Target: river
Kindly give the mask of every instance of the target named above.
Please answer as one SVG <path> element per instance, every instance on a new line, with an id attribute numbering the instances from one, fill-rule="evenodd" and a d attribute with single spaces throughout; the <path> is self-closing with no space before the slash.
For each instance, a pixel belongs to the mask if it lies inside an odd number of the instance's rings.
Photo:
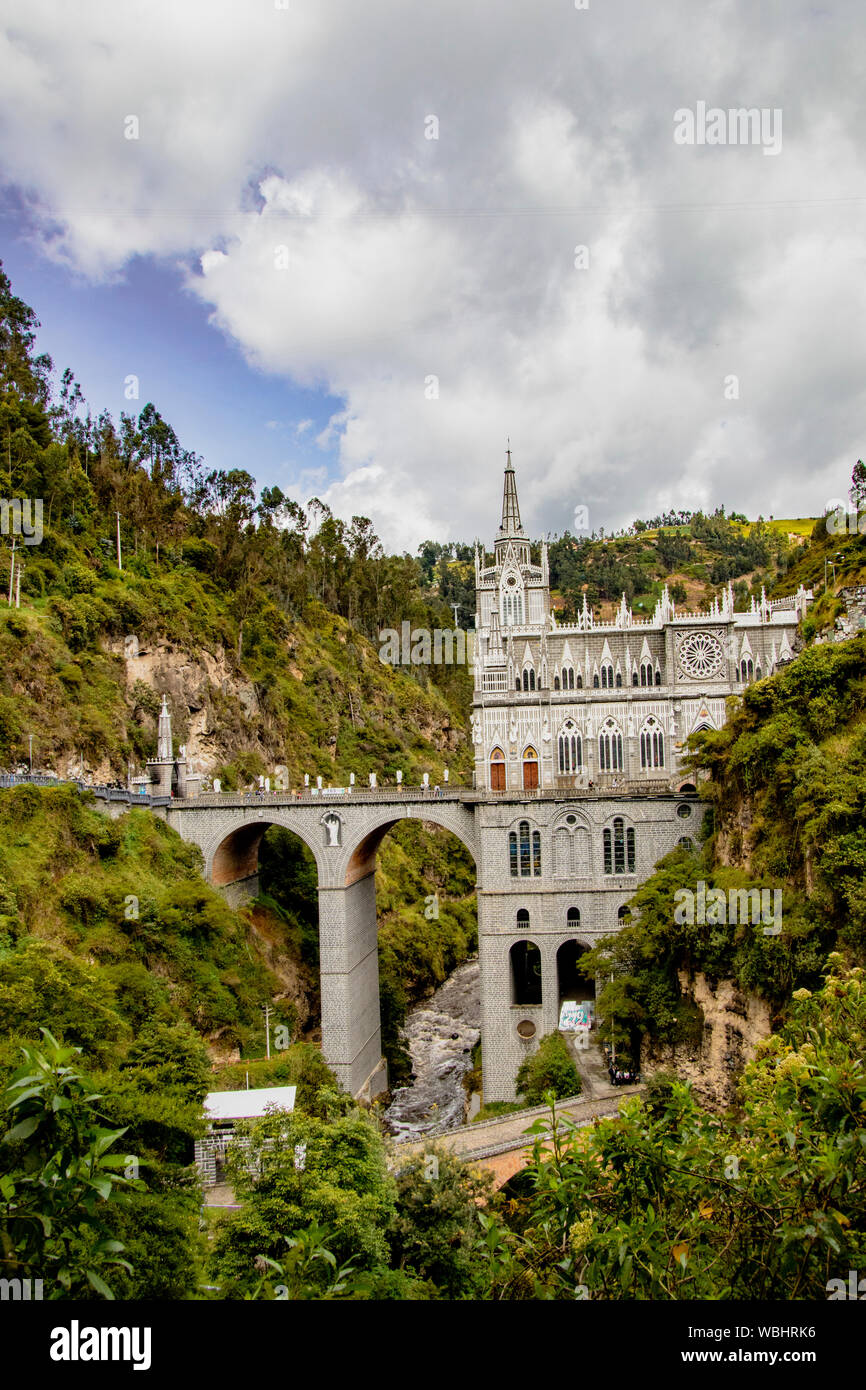
<path id="1" fill-rule="evenodd" d="M 480 978 L 478 957 L 473 957 L 455 970 L 431 998 L 413 1007 L 407 1017 L 404 1032 L 413 1067 L 413 1083 L 395 1091 L 392 1103 L 384 1114 L 385 1123 L 398 1141 L 443 1133 L 464 1123 L 466 1095 L 462 1079 L 472 1066 L 471 1053 L 480 1036 Z"/>

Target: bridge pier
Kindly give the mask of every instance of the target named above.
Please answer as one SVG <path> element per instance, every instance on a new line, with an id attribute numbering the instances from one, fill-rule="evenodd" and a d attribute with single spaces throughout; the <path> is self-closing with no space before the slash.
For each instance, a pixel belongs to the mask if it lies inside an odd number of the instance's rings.
<path id="1" fill-rule="evenodd" d="M 371 872 L 346 887 L 319 887 L 320 968 L 323 1056 L 345 1089 L 353 1096 L 368 1088 L 371 1098 L 387 1089 L 387 1069 L 382 1061 L 375 886 L 375 871 Z"/>

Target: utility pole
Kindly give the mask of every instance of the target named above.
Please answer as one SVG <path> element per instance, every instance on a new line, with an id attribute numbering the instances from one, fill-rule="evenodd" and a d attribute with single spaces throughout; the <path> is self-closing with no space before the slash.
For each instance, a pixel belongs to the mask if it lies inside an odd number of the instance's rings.
<path id="1" fill-rule="evenodd" d="M 8 602 L 8 606 L 12 607 L 12 603 L 15 569 L 15 552 L 16 538 L 13 533 L 11 557 L 11 563 Z"/>
<path id="2" fill-rule="evenodd" d="M 120 540 L 120 514 L 118 510 L 116 513 L 116 538 L 117 560 L 118 570 L 122 572 L 121 538 Z"/>
<path id="3" fill-rule="evenodd" d="M 454 602 L 450 605 L 454 612 L 454 622 L 455 628 L 459 628 L 458 613 L 461 606 L 458 602 Z"/>
<path id="4" fill-rule="evenodd" d="M 33 767 L 32 749 L 33 739 L 33 735 L 29 733 L 29 752 L 30 774 L 32 777 Z"/>
<path id="5" fill-rule="evenodd" d="M 16 602 L 15 604 L 16 608 L 20 608 L 20 595 L 21 573 L 23 567 L 19 559 L 19 563 L 17 567 L 16 580 Z"/>
<path id="6" fill-rule="evenodd" d="M 262 1008 L 265 1019 L 266 1045 L 266 1056 L 269 1060 L 271 1058 L 270 1047 L 269 1022 L 271 1008 L 270 1004 L 265 1004 Z"/>

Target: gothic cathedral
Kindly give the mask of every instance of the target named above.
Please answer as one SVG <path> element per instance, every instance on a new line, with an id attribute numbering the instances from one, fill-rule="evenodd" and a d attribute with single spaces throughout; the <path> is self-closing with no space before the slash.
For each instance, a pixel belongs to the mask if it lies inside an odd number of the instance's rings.
<path id="1" fill-rule="evenodd" d="M 705 613 L 676 612 L 666 588 L 649 619 L 635 618 L 624 597 L 611 620 L 599 622 L 586 604 L 574 624 L 561 626 L 551 605 L 547 547 L 542 541 L 537 564 L 521 522 L 515 476 L 509 451 L 505 472 L 501 523 L 491 566 L 476 546 L 476 628 L 472 730 L 481 850 L 478 900 L 485 1100 L 512 1099 L 516 1067 L 541 1036 L 557 1028 L 563 1002 L 593 1003 L 594 985 L 580 971 L 580 958 L 589 946 L 621 926 L 628 901 L 664 854 L 697 838 L 704 809 L 681 761 L 685 739 L 696 730 L 721 728 L 726 716 L 726 698 L 793 658 L 798 623 L 812 595 L 802 589 L 791 599 L 753 601 L 750 610 L 736 614 L 730 585 Z"/>

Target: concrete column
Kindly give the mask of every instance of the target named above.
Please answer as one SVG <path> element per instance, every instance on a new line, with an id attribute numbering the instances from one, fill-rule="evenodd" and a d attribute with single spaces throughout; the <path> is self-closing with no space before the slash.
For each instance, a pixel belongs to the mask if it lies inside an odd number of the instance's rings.
<path id="1" fill-rule="evenodd" d="M 511 1008 L 510 939 L 496 932 L 491 921 L 489 927 L 486 919 L 494 913 L 489 901 L 480 893 L 478 897 L 481 994 L 482 1086 L 485 1101 L 510 1100 L 514 1094 L 514 1060 L 512 1054 L 517 1051 L 511 1038 L 513 1012 Z"/>
<path id="2" fill-rule="evenodd" d="M 541 938 L 539 942 L 542 953 L 542 1033 L 546 1034 L 557 1029 L 559 1017 L 558 978 L 556 956 L 558 947 L 564 938 L 560 935 L 555 938 Z"/>
<path id="3" fill-rule="evenodd" d="M 386 1069 L 380 1067 L 382 1056 L 379 996 L 375 875 L 371 873 L 347 887 L 319 888 L 320 965 L 323 1055 L 345 1089 L 353 1096 L 361 1091 L 376 1069 L 381 1068 L 373 1083 L 374 1095 L 387 1087 Z"/>

